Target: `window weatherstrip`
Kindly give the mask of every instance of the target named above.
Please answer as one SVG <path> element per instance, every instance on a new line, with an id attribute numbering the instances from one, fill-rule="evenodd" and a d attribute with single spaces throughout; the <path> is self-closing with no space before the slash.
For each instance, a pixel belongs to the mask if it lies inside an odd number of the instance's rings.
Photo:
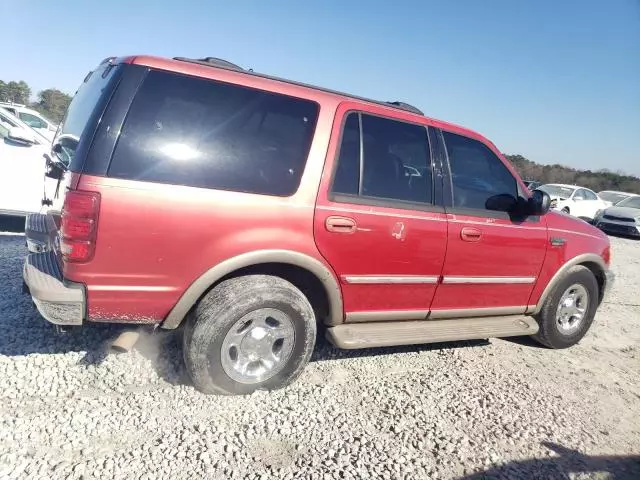
<path id="1" fill-rule="evenodd" d="M 361 112 L 358 112 L 359 138 L 359 175 L 358 192 L 358 196 L 362 196 L 363 186 L 364 162 L 364 141 L 362 123 L 362 116 Z"/>
<path id="2" fill-rule="evenodd" d="M 439 276 L 413 276 L 391 275 L 386 276 L 368 275 L 346 275 L 341 278 L 348 284 L 438 284 Z"/>

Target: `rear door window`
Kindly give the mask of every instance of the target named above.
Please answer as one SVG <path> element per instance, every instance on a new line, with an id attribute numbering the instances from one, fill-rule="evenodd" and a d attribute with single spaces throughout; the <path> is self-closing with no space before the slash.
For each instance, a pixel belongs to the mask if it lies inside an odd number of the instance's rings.
<path id="1" fill-rule="evenodd" d="M 290 196 L 297 190 L 306 163 L 314 133 L 319 110 L 318 103 L 307 100 L 221 82 L 160 71 L 151 71 L 143 83 L 130 108 L 107 174 L 117 178 L 282 196 Z"/>
<path id="2" fill-rule="evenodd" d="M 431 161 L 426 127 L 396 120 L 357 112 L 348 113 L 344 124 L 340 150 L 332 188 L 332 194 L 351 195 L 375 199 L 426 204 L 432 203 L 433 187 Z"/>

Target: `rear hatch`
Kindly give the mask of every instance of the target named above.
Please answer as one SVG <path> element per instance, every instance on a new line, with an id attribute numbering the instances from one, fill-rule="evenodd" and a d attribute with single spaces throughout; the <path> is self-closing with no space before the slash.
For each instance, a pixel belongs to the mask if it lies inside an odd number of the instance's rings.
<path id="1" fill-rule="evenodd" d="M 54 221 L 31 222 L 57 229 L 62 227 L 61 210 L 64 210 L 65 196 L 67 192 L 76 190 L 97 127 L 104 111 L 119 81 L 121 66 L 111 58 L 104 61 L 94 70 L 88 73 L 74 96 L 52 143 L 50 155 L 46 155 L 46 162 L 44 180 L 44 195 L 43 204 L 49 208 L 48 216 L 53 217 Z M 68 237 L 76 237 L 79 232 L 77 228 L 74 232 L 40 232 L 45 238 Z M 59 243 L 50 246 L 59 251 Z"/>

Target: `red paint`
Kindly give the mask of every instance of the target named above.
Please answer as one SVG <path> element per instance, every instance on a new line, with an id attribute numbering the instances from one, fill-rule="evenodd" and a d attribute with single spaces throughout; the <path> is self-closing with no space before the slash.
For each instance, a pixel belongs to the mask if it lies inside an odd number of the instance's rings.
<path id="1" fill-rule="evenodd" d="M 93 258 L 85 263 L 64 262 L 64 277 L 87 286 L 89 318 L 93 320 L 161 322 L 189 286 L 209 268 L 231 257 L 257 250 L 273 249 L 299 251 L 324 263 L 340 280 L 345 312 L 396 310 L 425 310 L 534 305 L 551 277 L 565 262 L 578 254 L 592 252 L 608 257 L 609 242 L 602 233 L 583 222 L 550 212 L 538 221 L 515 224 L 508 221 L 430 212 L 332 202 L 328 194 L 344 114 L 351 109 L 445 129 L 480 140 L 502 158 L 493 144 L 470 130 L 404 111 L 317 90 L 235 72 L 153 57 L 127 57 L 127 62 L 254 87 L 311 99 L 321 104 L 316 133 L 298 192 L 287 198 L 140 182 L 74 174 L 69 176 L 68 188 L 99 193 L 100 205 Z M 437 283 L 368 285 L 345 283 L 344 275 L 372 275 L 435 276 Z M 537 277 L 536 283 L 501 285 L 442 285 L 442 276 L 486 276 Z M 550 247 L 549 237 L 565 237 L 564 247 Z"/>

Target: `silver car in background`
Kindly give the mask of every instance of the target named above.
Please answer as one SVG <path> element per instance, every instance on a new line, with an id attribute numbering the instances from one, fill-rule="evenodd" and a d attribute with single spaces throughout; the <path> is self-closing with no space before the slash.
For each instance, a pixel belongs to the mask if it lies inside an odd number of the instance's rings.
<path id="1" fill-rule="evenodd" d="M 592 223 L 606 233 L 626 235 L 640 237 L 640 195 L 632 194 L 623 200 L 612 206 L 598 212 Z"/>

